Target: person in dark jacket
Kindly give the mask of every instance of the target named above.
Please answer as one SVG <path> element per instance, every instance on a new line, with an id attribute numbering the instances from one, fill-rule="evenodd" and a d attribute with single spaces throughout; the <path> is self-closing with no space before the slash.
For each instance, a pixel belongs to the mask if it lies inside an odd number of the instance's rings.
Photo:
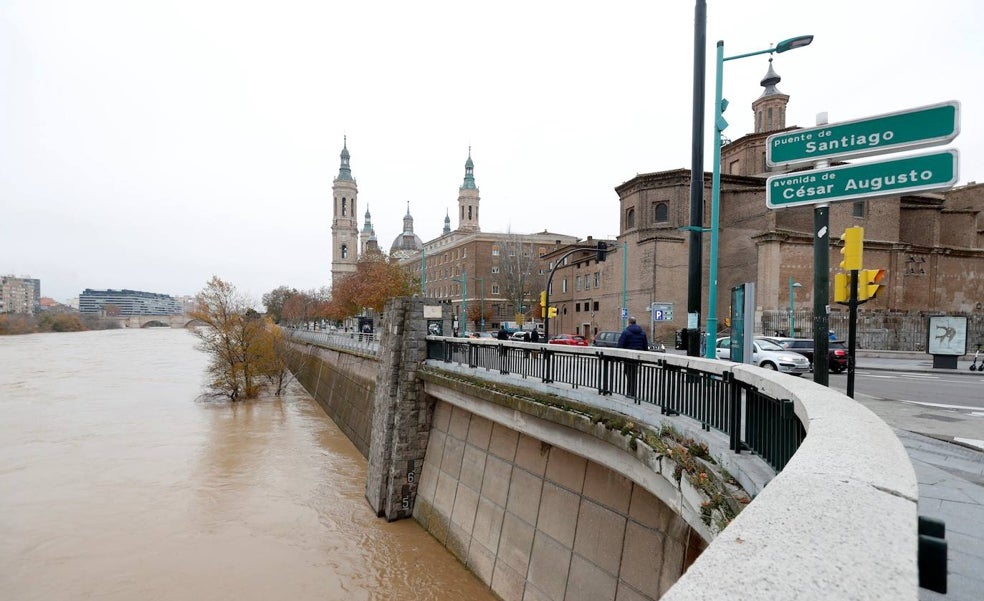
<path id="1" fill-rule="evenodd" d="M 505 325 L 502 325 L 497 333 L 497 340 L 509 340 L 509 332 L 506 330 Z"/>
<path id="2" fill-rule="evenodd" d="M 648 350 L 648 340 L 646 334 L 642 328 L 638 326 L 634 317 L 629 317 L 628 321 L 628 325 L 621 334 L 617 344 L 618 348 L 638 350 Z"/>
<path id="3" fill-rule="evenodd" d="M 535 328 L 531 330 L 530 335 L 530 342 L 537 343 L 539 343 L 540 339 L 540 335 L 539 334 L 538 329 Z"/>
<path id="4" fill-rule="evenodd" d="M 629 317 L 627 326 L 620 336 L 617 346 L 619 348 L 635 350 L 648 350 L 648 339 L 643 329 L 638 326 L 634 317 Z M 631 359 L 626 359 L 624 363 L 624 370 L 626 381 L 626 395 L 635 399 L 636 405 L 640 402 L 636 396 L 637 392 L 638 372 L 638 362 Z"/>

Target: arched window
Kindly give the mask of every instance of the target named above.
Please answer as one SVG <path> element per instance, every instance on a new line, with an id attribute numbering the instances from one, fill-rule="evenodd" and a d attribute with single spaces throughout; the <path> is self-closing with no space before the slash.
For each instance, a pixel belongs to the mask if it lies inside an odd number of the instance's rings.
<path id="1" fill-rule="evenodd" d="M 668 216 L 668 204 L 664 202 L 660 202 L 655 205 L 654 216 L 654 223 L 666 223 L 669 221 Z"/>
<path id="2" fill-rule="evenodd" d="M 635 227 L 635 213 L 634 208 L 629 208 L 626 212 L 626 216 L 625 225 L 626 229 Z"/>
<path id="3" fill-rule="evenodd" d="M 346 216 L 347 210 L 347 202 L 346 198 L 343 197 L 342 202 L 342 209 L 341 214 L 342 216 Z"/>
<path id="4" fill-rule="evenodd" d="M 348 250 L 347 245 L 342 245 L 341 248 L 341 257 L 342 259 L 346 259 L 348 255 Z"/>
<path id="5" fill-rule="evenodd" d="M 469 206 L 468 209 L 468 219 L 471 220 L 472 218 L 472 206 Z"/>

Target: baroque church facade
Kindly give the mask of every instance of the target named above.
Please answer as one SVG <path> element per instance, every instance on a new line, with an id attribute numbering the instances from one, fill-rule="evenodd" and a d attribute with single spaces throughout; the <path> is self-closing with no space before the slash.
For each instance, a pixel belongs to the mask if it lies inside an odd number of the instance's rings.
<path id="1" fill-rule="evenodd" d="M 553 249 L 577 242 L 577 237 L 545 231 L 531 234 L 483 232 L 480 226 L 480 192 L 475 179 L 470 147 L 457 199 L 457 227 L 452 230 L 450 212 L 445 213 L 442 235 L 425 242 L 415 232 L 408 202 L 402 230 L 390 247 L 388 257 L 402 266 L 420 282 L 422 294 L 451 305 L 458 330 L 495 329 L 506 323 L 539 322 L 538 297 L 546 281 L 547 265 L 543 258 Z M 333 180 L 332 261 L 332 280 L 354 272 L 359 258 L 367 253 L 381 252 L 367 208 L 361 234 L 356 226 L 357 188 L 352 174 L 346 140 L 342 148 L 339 175 Z"/>

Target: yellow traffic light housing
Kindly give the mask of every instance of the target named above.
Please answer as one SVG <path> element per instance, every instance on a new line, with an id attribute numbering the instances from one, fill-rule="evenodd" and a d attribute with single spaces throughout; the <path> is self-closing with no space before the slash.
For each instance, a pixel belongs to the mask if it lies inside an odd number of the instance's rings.
<path id="1" fill-rule="evenodd" d="M 844 247 L 839 251 L 845 256 L 840 263 L 840 268 L 846 271 L 858 270 L 862 269 L 863 240 L 864 232 L 863 227 L 858 226 L 847 228 L 841 238 L 844 243 Z"/>
<path id="2" fill-rule="evenodd" d="M 851 279 L 850 274 L 842 273 L 836 273 L 835 278 L 834 299 L 836 303 L 847 304 L 850 302 L 850 287 Z"/>
<path id="3" fill-rule="evenodd" d="M 859 301 L 864 300 L 869 300 L 875 298 L 885 284 L 882 283 L 886 275 L 886 270 L 882 269 L 868 269 L 859 271 L 858 297 Z"/>
<path id="4" fill-rule="evenodd" d="M 555 307 L 549 307 L 548 310 L 548 318 L 556 318 L 557 316 L 557 308 Z"/>
<path id="5" fill-rule="evenodd" d="M 546 296 L 546 291 L 541 291 L 540 296 L 540 303 L 539 301 L 540 309 L 540 316 L 542 317 L 546 316 L 546 307 L 547 303 Z"/>

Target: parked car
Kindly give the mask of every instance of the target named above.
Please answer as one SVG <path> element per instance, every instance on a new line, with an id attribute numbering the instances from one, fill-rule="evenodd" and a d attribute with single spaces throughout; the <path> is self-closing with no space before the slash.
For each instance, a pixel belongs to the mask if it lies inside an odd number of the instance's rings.
<path id="1" fill-rule="evenodd" d="M 762 337 L 762 339 L 771 341 L 790 351 L 802 354 L 813 364 L 814 360 L 814 339 L 800 338 L 790 338 Z M 844 341 L 834 340 L 828 342 L 828 368 L 831 373 L 840 373 L 846 370 L 848 365 L 848 349 Z"/>
<path id="2" fill-rule="evenodd" d="M 515 330 L 510 336 L 510 340 L 523 342 L 524 341 L 528 341 L 530 332 L 527 330 Z"/>
<path id="3" fill-rule="evenodd" d="M 598 347 L 607 347 L 611 348 L 616 347 L 620 336 L 620 332 L 614 331 L 601 331 L 594 338 L 592 345 Z"/>
<path id="4" fill-rule="evenodd" d="M 576 346 L 588 346 L 587 340 L 583 337 L 579 335 L 561 334 L 552 337 L 548 342 L 550 344 L 571 345 Z"/>
<path id="5" fill-rule="evenodd" d="M 799 376 L 810 371 L 811 365 L 807 358 L 801 354 L 787 350 L 775 343 L 761 338 L 756 338 L 753 342 L 752 363 L 766 369 L 774 370 L 793 375 Z M 718 338 L 716 343 L 715 352 L 718 359 L 730 360 L 730 337 Z"/>

